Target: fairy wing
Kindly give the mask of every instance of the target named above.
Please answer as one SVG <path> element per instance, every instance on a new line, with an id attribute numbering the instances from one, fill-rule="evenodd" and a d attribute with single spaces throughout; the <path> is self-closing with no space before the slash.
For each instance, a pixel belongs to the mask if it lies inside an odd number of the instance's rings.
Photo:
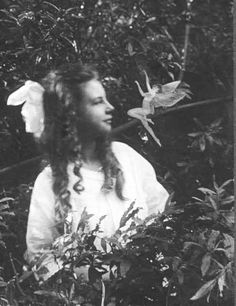
<path id="1" fill-rule="evenodd" d="M 173 82 L 162 85 L 161 90 L 162 91 L 156 94 L 154 100 L 153 98 L 153 103 L 155 107 L 170 107 L 174 105 L 180 101 L 184 98 L 186 98 L 191 99 L 191 95 L 190 97 L 191 92 L 189 88 L 189 85 L 180 81 L 177 81 Z M 182 85 L 181 86 L 181 87 L 178 86 Z"/>
<path id="2" fill-rule="evenodd" d="M 177 88 L 180 85 L 181 81 L 173 81 L 175 82 L 168 83 L 161 86 L 161 92 L 163 93 L 167 93 L 174 92 Z"/>
<path id="3" fill-rule="evenodd" d="M 191 98 L 189 94 L 189 93 L 184 90 L 179 89 L 174 92 L 166 93 L 158 93 L 153 100 L 153 103 L 155 107 L 170 107 L 174 105 L 184 98 L 187 97 L 187 98 Z"/>

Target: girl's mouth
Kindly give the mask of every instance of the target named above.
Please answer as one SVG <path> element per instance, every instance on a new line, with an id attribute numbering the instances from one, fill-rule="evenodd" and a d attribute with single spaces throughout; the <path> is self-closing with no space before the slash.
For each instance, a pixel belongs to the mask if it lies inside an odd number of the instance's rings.
<path id="1" fill-rule="evenodd" d="M 112 118 L 104 120 L 103 119 L 104 122 L 110 125 L 112 124 Z"/>

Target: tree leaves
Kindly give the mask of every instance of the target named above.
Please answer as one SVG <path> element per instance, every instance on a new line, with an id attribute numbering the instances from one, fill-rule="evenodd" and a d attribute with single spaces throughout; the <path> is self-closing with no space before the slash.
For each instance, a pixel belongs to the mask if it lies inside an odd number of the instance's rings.
<path id="1" fill-rule="evenodd" d="M 133 210 L 135 202 L 135 201 L 131 203 L 127 210 L 126 210 L 121 218 L 120 222 L 119 227 L 120 228 L 124 227 L 127 223 L 129 219 L 130 220 L 137 212 L 138 211 Z"/>
<path id="2" fill-rule="evenodd" d="M 212 279 L 214 280 L 211 280 L 206 283 L 195 293 L 193 297 L 190 298 L 190 300 L 195 301 L 193 300 L 197 300 L 203 297 L 209 293 L 213 289 L 216 284 L 217 280 L 216 279 Z"/>
<path id="3" fill-rule="evenodd" d="M 202 259 L 201 270 L 202 276 L 205 276 L 207 272 L 209 269 L 211 262 L 211 255 L 210 253 L 206 253 L 203 257 Z"/>
<path id="4" fill-rule="evenodd" d="M 65 295 L 62 293 L 58 293 L 54 291 L 44 290 L 38 290 L 34 292 L 34 294 L 39 295 L 40 295 L 48 297 L 53 297 L 51 298 L 56 299 L 64 302 L 66 304 L 64 305 L 69 305 L 69 302 Z"/>

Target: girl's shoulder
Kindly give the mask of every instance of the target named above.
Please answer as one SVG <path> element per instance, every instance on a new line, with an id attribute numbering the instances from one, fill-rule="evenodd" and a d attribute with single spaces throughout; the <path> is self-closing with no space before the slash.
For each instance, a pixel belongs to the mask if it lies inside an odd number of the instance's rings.
<path id="1" fill-rule="evenodd" d="M 132 153 L 134 154 L 138 154 L 134 149 L 125 143 L 124 143 L 117 141 L 113 141 L 111 145 L 112 149 L 112 151 L 116 154 L 128 154 L 126 153 L 132 154 Z"/>
<path id="2" fill-rule="evenodd" d="M 32 202 L 37 202 L 37 199 L 40 199 L 41 202 L 45 201 L 55 203 L 53 202 L 54 198 L 53 187 L 53 182 L 52 171 L 50 167 L 48 166 L 46 166 L 38 175 L 34 183 L 32 194 Z"/>
<path id="3" fill-rule="evenodd" d="M 154 170 L 152 165 L 144 156 L 139 153 L 134 149 L 128 145 L 124 143 L 120 142 L 112 142 L 112 149 L 119 162 L 129 168 L 135 169 L 136 172 L 140 174 L 145 175 L 145 173 L 154 173 Z"/>
<path id="4" fill-rule="evenodd" d="M 129 160 L 132 164 L 135 163 L 140 165 L 141 164 L 149 164 L 149 163 L 143 156 L 130 146 L 124 143 L 116 141 L 115 141 L 113 142 L 112 143 L 112 150 L 118 159 L 118 160 L 122 159 Z"/>
<path id="5" fill-rule="evenodd" d="M 44 186 L 48 184 L 51 184 L 52 180 L 52 171 L 50 166 L 46 166 L 38 175 L 35 181 L 35 185 L 40 186 Z"/>

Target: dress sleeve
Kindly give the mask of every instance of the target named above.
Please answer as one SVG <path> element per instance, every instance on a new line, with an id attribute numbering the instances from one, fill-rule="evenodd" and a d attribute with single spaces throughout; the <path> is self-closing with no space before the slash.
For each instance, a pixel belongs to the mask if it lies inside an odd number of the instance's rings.
<path id="1" fill-rule="evenodd" d="M 117 156 L 121 163 L 125 165 L 126 169 L 123 169 L 127 171 L 133 172 L 133 176 L 134 184 L 142 189 L 147 207 L 148 211 L 148 215 L 159 212 L 163 212 L 167 200 L 169 195 L 165 188 L 157 181 L 156 175 L 154 169 L 150 163 L 141 155 L 128 145 L 119 142 L 115 142 L 113 146 L 117 152 Z"/>
<path id="2" fill-rule="evenodd" d="M 52 188 L 52 184 L 51 171 L 46 167 L 39 175 L 36 179 L 31 198 L 28 220 L 27 229 L 26 239 L 27 247 L 27 253 L 26 258 L 30 263 L 38 253 L 44 248 L 48 247 L 55 239 L 59 235 L 56 229 L 55 214 L 55 197 Z"/>
<path id="3" fill-rule="evenodd" d="M 143 175 L 142 176 L 142 183 L 144 192 L 146 196 L 146 202 L 148 209 L 148 215 L 153 214 L 151 213 L 163 212 L 165 207 L 166 202 L 169 196 L 169 194 L 165 188 L 157 181 L 156 176 L 154 169 L 150 163 L 146 160 L 144 159 L 143 165 L 142 166 L 140 170 Z"/>

